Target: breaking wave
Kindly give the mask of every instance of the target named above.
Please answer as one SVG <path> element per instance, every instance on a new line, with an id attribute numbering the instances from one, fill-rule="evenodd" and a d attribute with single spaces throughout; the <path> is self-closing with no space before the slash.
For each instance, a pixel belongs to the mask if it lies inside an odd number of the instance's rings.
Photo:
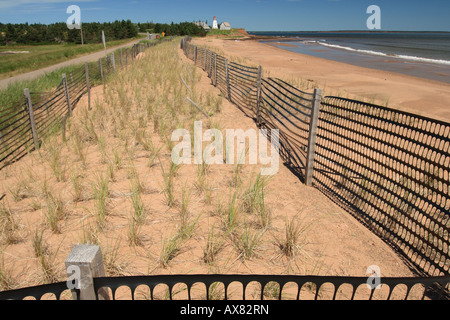
<path id="1" fill-rule="evenodd" d="M 392 58 L 396 58 L 409 61 L 417 62 L 421 62 L 437 64 L 446 65 L 450 65 L 450 61 L 447 60 L 433 59 L 421 57 L 405 55 L 395 54 L 390 54 L 382 52 L 375 51 L 369 50 L 356 49 L 351 47 L 337 45 L 328 43 L 321 41 L 304 41 L 304 43 L 315 43 L 324 46 L 332 48 L 344 50 L 359 53 L 372 55 L 388 57 Z"/>

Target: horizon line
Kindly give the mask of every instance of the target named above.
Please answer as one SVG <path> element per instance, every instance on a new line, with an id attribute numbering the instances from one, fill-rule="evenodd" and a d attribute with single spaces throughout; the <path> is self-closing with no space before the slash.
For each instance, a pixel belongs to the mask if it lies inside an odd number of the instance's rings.
<path id="1" fill-rule="evenodd" d="M 347 30 L 343 29 L 345 30 L 269 30 L 251 30 L 253 31 L 245 30 L 248 32 L 290 32 L 294 33 L 305 32 L 331 32 L 329 33 L 336 32 L 362 32 L 367 33 L 388 32 L 400 32 L 421 33 L 450 33 L 450 31 L 434 30 L 359 30 L 351 29 Z M 240 28 L 235 28 L 238 29 Z"/>
<path id="2" fill-rule="evenodd" d="M 331 32 L 329 33 L 338 32 L 350 32 L 373 33 L 384 33 L 382 32 L 391 33 L 399 32 L 412 33 L 450 33 L 450 30 L 384 30 L 348 29 L 324 30 L 248 30 L 244 27 L 235 27 L 234 29 L 243 29 L 247 32 L 290 32 L 294 33 L 307 32 L 314 32 L 318 33 L 323 32 Z M 117 21 L 125 21 L 129 20 L 135 24 L 141 23 L 170 24 L 172 23 L 177 24 L 185 22 L 190 22 L 194 23 L 200 20 L 174 22 L 174 21 L 169 22 L 139 21 L 135 22 L 130 19 L 117 19 L 113 21 L 102 21 L 104 22 L 96 21 L 86 21 L 81 23 L 111 23 Z M 49 23 L 35 22 L 28 22 L 2 23 L 0 20 L 0 24 L 6 25 L 9 24 L 37 24 L 48 25 L 60 23 L 65 23 L 65 21 L 53 22 Z"/>

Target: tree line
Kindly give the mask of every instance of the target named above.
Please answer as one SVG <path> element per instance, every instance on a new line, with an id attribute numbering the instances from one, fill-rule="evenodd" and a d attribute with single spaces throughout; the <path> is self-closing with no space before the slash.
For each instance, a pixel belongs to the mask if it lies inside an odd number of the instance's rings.
<path id="1" fill-rule="evenodd" d="M 0 45 L 13 44 L 28 44 L 75 43 L 81 43 L 80 30 L 73 29 L 69 29 L 65 23 L 56 23 L 48 25 L 44 24 L 30 24 L 26 23 L 20 24 L 4 24 L 0 23 Z M 97 43 L 102 41 L 102 29 L 105 33 L 105 37 L 109 40 L 117 40 L 136 37 L 138 33 L 136 26 L 129 20 L 125 20 L 119 21 L 117 20 L 113 22 L 101 23 L 83 23 L 82 27 L 84 43 Z"/>
<path id="2" fill-rule="evenodd" d="M 144 23 L 137 23 L 140 32 L 158 33 L 160 34 L 164 33 L 169 36 L 183 36 L 187 35 L 192 36 L 205 36 L 206 32 L 203 28 L 192 22 L 182 22 L 177 24 L 173 22 L 171 24 L 163 23 L 159 23 L 148 22 Z"/>
<path id="3" fill-rule="evenodd" d="M 136 37 L 139 32 L 161 33 L 164 32 L 166 36 L 182 36 L 187 35 L 196 36 L 205 36 L 205 31 L 194 23 L 187 22 L 167 24 L 149 22 L 143 23 L 133 23 L 129 20 L 125 20 L 119 21 L 117 20 L 113 22 L 98 23 L 82 23 L 82 30 L 84 43 L 98 43 L 102 41 L 101 35 L 103 30 L 107 40 L 118 40 Z M 43 24 L 30 24 L 26 23 L 16 24 L 6 24 L 0 23 L 0 45 L 17 44 L 31 45 L 36 44 L 71 43 L 81 44 L 80 30 L 73 29 L 69 29 L 65 23 Z"/>

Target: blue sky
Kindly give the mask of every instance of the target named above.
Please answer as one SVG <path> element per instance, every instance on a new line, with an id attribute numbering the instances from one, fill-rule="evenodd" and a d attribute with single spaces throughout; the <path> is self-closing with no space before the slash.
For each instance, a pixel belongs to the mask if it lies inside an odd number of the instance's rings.
<path id="1" fill-rule="evenodd" d="M 233 27 L 242 27 L 250 31 L 287 31 L 366 30 L 366 20 L 369 16 L 366 12 L 368 6 L 374 4 L 381 8 L 382 30 L 399 30 L 412 31 L 416 30 L 433 31 L 450 31 L 450 0 L 275 0 L 224 0 L 220 1 L 186 0 L 86 0 L 79 1 L 68 0 L 0 0 L 0 23 L 44 23 L 65 22 L 70 15 L 65 12 L 68 6 L 74 4 L 81 8 L 82 22 L 101 22 L 128 19 L 134 22 L 142 22 L 149 21 L 170 23 L 186 21 L 207 20 L 211 25 L 214 14 L 218 17 L 219 22 L 224 21 L 230 22 Z"/>

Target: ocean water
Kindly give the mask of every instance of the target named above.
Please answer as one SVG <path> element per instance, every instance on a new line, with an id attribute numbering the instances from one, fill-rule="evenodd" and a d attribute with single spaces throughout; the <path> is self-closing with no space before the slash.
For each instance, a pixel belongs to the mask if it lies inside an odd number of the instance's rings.
<path id="1" fill-rule="evenodd" d="M 296 46 L 290 47 L 280 46 L 280 48 L 300 53 L 370 68 L 405 74 L 443 82 L 450 83 L 450 33 L 426 32 L 249 32 L 250 34 L 276 37 L 278 40 L 269 40 L 275 44 L 284 42 Z"/>

